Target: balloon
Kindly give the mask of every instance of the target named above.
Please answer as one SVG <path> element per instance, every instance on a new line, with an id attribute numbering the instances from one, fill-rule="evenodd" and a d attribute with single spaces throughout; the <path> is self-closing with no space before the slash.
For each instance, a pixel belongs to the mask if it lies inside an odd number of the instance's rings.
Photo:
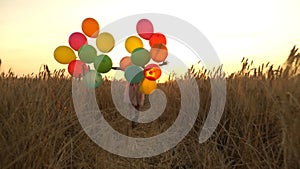
<path id="1" fill-rule="evenodd" d="M 143 19 L 139 20 L 136 26 L 137 34 L 138 32 L 139 36 L 146 40 L 149 40 L 151 37 L 154 31 L 154 29 L 153 25 L 150 20 L 146 19 Z"/>
<path id="2" fill-rule="evenodd" d="M 132 53 L 133 50 L 137 48 L 143 48 L 143 43 L 141 39 L 135 36 L 131 36 L 127 38 L 125 42 L 125 46 L 126 50 L 130 53 Z"/>
<path id="3" fill-rule="evenodd" d="M 155 44 L 151 47 L 150 52 L 150 57 L 151 57 L 153 61 L 158 62 L 162 62 L 166 60 L 164 59 L 166 59 L 168 55 L 168 50 L 167 48 L 164 44 L 158 43 L 156 44 Z"/>
<path id="4" fill-rule="evenodd" d="M 165 35 L 164 35 L 160 33 L 154 33 L 149 40 L 149 43 L 151 47 L 155 44 L 161 43 L 165 45 L 166 45 L 166 39 Z"/>
<path id="5" fill-rule="evenodd" d="M 69 44 L 74 50 L 78 51 L 81 46 L 85 44 L 87 44 L 87 39 L 82 33 L 78 32 L 76 32 L 72 33 L 69 37 Z"/>
<path id="6" fill-rule="evenodd" d="M 114 37 L 109 33 L 108 32 L 104 32 L 99 34 L 96 40 L 96 45 L 98 49 L 102 52 L 107 53 L 111 51 L 114 47 L 115 43 Z"/>
<path id="7" fill-rule="evenodd" d="M 83 77 L 83 75 L 89 71 L 89 67 L 83 62 L 79 60 L 74 60 L 70 62 L 68 66 L 68 71 L 71 76 L 74 77 L 78 78 L 79 77 Z"/>
<path id="8" fill-rule="evenodd" d="M 125 73 L 125 77 L 128 82 L 133 83 L 137 83 L 141 82 L 144 78 L 143 69 L 141 67 L 135 66 L 130 66 L 126 68 Z"/>
<path id="9" fill-rule="evenodd" d="M 98 72 L 95 70 L 91 70 L 89 71 L 85 74 L 83 78 L 84 80 L 85 85 L 89 88 L 95 88 L 101 85 L 102 83 L 102 75 Z"/>
<path id="10" fill-rule="evenodd" d="M 121 59 L 119 64 L 120 64 L 121 71 L 122 69 L 123 71 L 129 66 L 133 65 L 131 61 L 131 58 L 129 56 L 125 56 L 127 57 L 124 57 Z"/>
<path id="11" fill-rule="evenodd" d="M 78 57 L 79 55 L 80 60 L 86 63 L 93 63 L 97 55 L 97 50 L 91 45 L 86 45 L 88 44 L 84 45 L 81 47 L 80 48 L 78 52 Z"/>
<path id="12" fill-rule="evenodd" d="M 98 36 L 100 29 L 100 27 L 98 23 L 95 19 L 91 18 L 85 18 L 87 19 L 83 20 L 82 25 L 82 30 L 85 35 L 92 38 L 96 38 Z"/>
<path id="13" fill-rule="evenodd" d="M 145 66 L 150 60 L 150 55 L 149 51 L 143 48 L 139 48 L 135 49 L 132 53 L 131 58 L 132 63 L 138 66 Z"/>
<path id="14" fill-rule="evenodd" d="M 147 79 L 146 77 L 142 82 L 140 86 L 140 91 L 145 94 L 149 94 L 148 95 L 155 91 L 156 87 L 157 89 L 157 85 L 156 81 L 152 81 Z"/>
<path id="15" fill-rule="evenodd" d="M 151 64 L 147 65 L 144 69 L 144 74 L 145 78 L 147 78 L 149 80 L 154 81 L 158 79 L 159 79 L 160 75 L 161 77 L 162 72 L 159 66 L 155 64 Z"/>
<path id="16" fill-rule="evenodd" d="M 112 62 L 111 58 L 107 55 L 103 54 L 100 55 L 95 58 L 94 64 L 94 68 L 100 73 L 106 73 L 111 70 L 112 66 Z"/>
<path id="17" fill-rule="evenodd" d="M 72 61 L 76 59 L 76 56 L 74 52 L 70 47 L 66 46 L 60 46 L 56 48 L 54 52 L 54 57 L 56 61 L 62 64 L 68 64 Z"/>

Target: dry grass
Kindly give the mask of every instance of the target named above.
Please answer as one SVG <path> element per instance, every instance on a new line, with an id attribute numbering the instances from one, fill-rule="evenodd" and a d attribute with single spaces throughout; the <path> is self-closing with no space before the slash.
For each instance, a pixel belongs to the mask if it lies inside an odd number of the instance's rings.
<path id="1" fill-rule="evenodd" d="M 242 70 L 227 77 L 227 97 L 225 111 L 217 129 L 209 140 L 202 144 L 198 143 L 199 134 L 210 105 L 210 85 L 208 76 L 213 76 L 215 72 L 208 72 L 204 69 L 200 70 L 191 69 L 189 73 L 194 75 L 198 81 L 201 100 L 199 113 L 196 123 L 186 138 L 171 150 L 155 157 L 139 159 L 124 158 L 107 152 L 93 143 L 83 131 L 77 119 L 72 103 L 71 80 L 63 75 L 62 71 L 49 72 L 47 66 L 41 67 L 45 70 L 36 75 L 30 75 L 22 77 L 17 77 L 11 72 L 0 74 L 0 168 L 128 168 L 274 168 L 300 168 L 300 77 L 297 69 L 300 65 L 298 50 L 294 47 L 285 64 L 276 69 L 270 64 L 255 67 L 246 59 L 242 59 Z M 169 81 L 159 86 L 168 95 L 168 104 L 166 110 L 160 118 L 149 124 L 141 124 L 131 131 L 131 123 L 115 110 L 110 93 L 110 81 L 105 80 L 103 85 L 97 89 L 97 100 L 106 120 L 117 130 L 122 133 L 137 137 L 149 137 L 160 133 L 168 128 L 176 118 L 180 104 L 180 93 L 176 83 Z"/>

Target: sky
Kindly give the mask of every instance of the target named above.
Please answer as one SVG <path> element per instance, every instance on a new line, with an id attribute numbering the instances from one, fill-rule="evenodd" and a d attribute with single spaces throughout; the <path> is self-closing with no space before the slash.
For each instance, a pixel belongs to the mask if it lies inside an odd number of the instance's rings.
<path id="1" fill-rule="evenodd" d="M 55 69 L 66 69 L 68 65 L 63 65 L 56 62 L 53 55 L 55 48 L 61 45 L 68 45 L 68 38 L 71 33 L 76 32 L 81 32 L 81 24 L 84 19 L 88 17 L 95 18 L 100 24 L 100 29 L 113 22 L 121 18 L 135 14 L 148 13 L 159 13 L 172 15 L 185 20 L 199 29 L 208 39 L 216 51 L 224 67 L 224 71 L 227 73 L 233 72 L 240 68 L 240 62 L 244 56 L 254 61 L 255 64 L 259 64 L 269 62 L 276 64 L 280 64 L 284 62 L 293 46 L 300 45 L 300 0 L 225 0 L 172 1 L 164 1 L 158 0 L 146 1 L 134 0 L 130 1 L 114 0 L 67 0 L 63 1 L 57 0 L 48 1 L 44 0 L 0 0 L 0 7 L 1 14 L 0 19 L 0 58 L 2 61 L 0 72 L 7 72 L 9 68 L 18 75 L 34 73 L 38 73 L 39 69 L 43 64 L 47 64 L 52 72 Z M 173 53 L 178 53 L 187 49 L 182 48 L 170 49 Z M 129 54 L 125 53 L 115 57 L 118 58 Z M 186 59 L 192 62 L 194 61 L 192 57 Z M 118 66 L 118 62 L 114 62 L 114 66 Z"/>

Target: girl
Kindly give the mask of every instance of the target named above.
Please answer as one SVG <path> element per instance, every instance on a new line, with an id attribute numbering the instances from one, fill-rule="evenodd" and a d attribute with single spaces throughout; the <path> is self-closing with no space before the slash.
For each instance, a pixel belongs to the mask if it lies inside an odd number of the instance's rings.
<path id="1" fill-rule="evenodd" d="M 124 97 L 124 102 L 127 103 L 132 104 L 132 107 L 133 105 L 138 112 L 143 105 L 144 105 L 145 95 L 145 94 L 140 91 L 139 87 L 139 83 L 127 83 L 125 88 Z M 132 122 L 132 129 L 135 128 L 138 124 L 137 122 L 133 121 Z M 160 64 L 159 65 L 159 66 L 163 66 L 169 64 L 167 63 L 169 62 L 165 61 Z M 112 69 L 117 70 L 123 70 L 119 67 L 112 67 Z M 138 116 L 136 116 L 135 119 L 138 119 Z"/>

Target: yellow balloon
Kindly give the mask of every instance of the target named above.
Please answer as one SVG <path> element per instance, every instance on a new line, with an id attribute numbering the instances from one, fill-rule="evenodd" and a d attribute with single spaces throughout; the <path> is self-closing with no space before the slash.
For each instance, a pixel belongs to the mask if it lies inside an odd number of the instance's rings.
<path id="1" fill-rule="evenodd" d="M 62 64 L 68 64 L 72 61 L 76 59 L 76 57 L 75 53 L 70 47 L 66 46 L 60 46 L 56 48 L 54 52 L 54 57 L 56 61 Z"/>
<path id="2" fill-rule="evenodd" d="M 114 37 L 109 33 L 108 32 L 104 32 L 99 34 L 96 40 L 96 45 L 98 49 L 102 52 L 107 53 L 111 51 L 114 47 L 115 43 Z"/>
<path id="3" fill-rule="evenodd" d="M 145 78 L 140 85 L 140 91 L 145 94 L 149 94 L 148 95 L 155 91 L 156 87 L 157 89 L 157 85 L 156 81 L 152 81 L 147 79 L 148 78 Z"/>
<path id="4" fill-rule="evenodd" d="M 143 48 L 143 43 L 141 39 L 135 36 L 131 36 L 127 38 L 125 42 L 125 46 L 126 50 L 130 53 L 132 53 L 133 50 L 137 48 Z"/>

